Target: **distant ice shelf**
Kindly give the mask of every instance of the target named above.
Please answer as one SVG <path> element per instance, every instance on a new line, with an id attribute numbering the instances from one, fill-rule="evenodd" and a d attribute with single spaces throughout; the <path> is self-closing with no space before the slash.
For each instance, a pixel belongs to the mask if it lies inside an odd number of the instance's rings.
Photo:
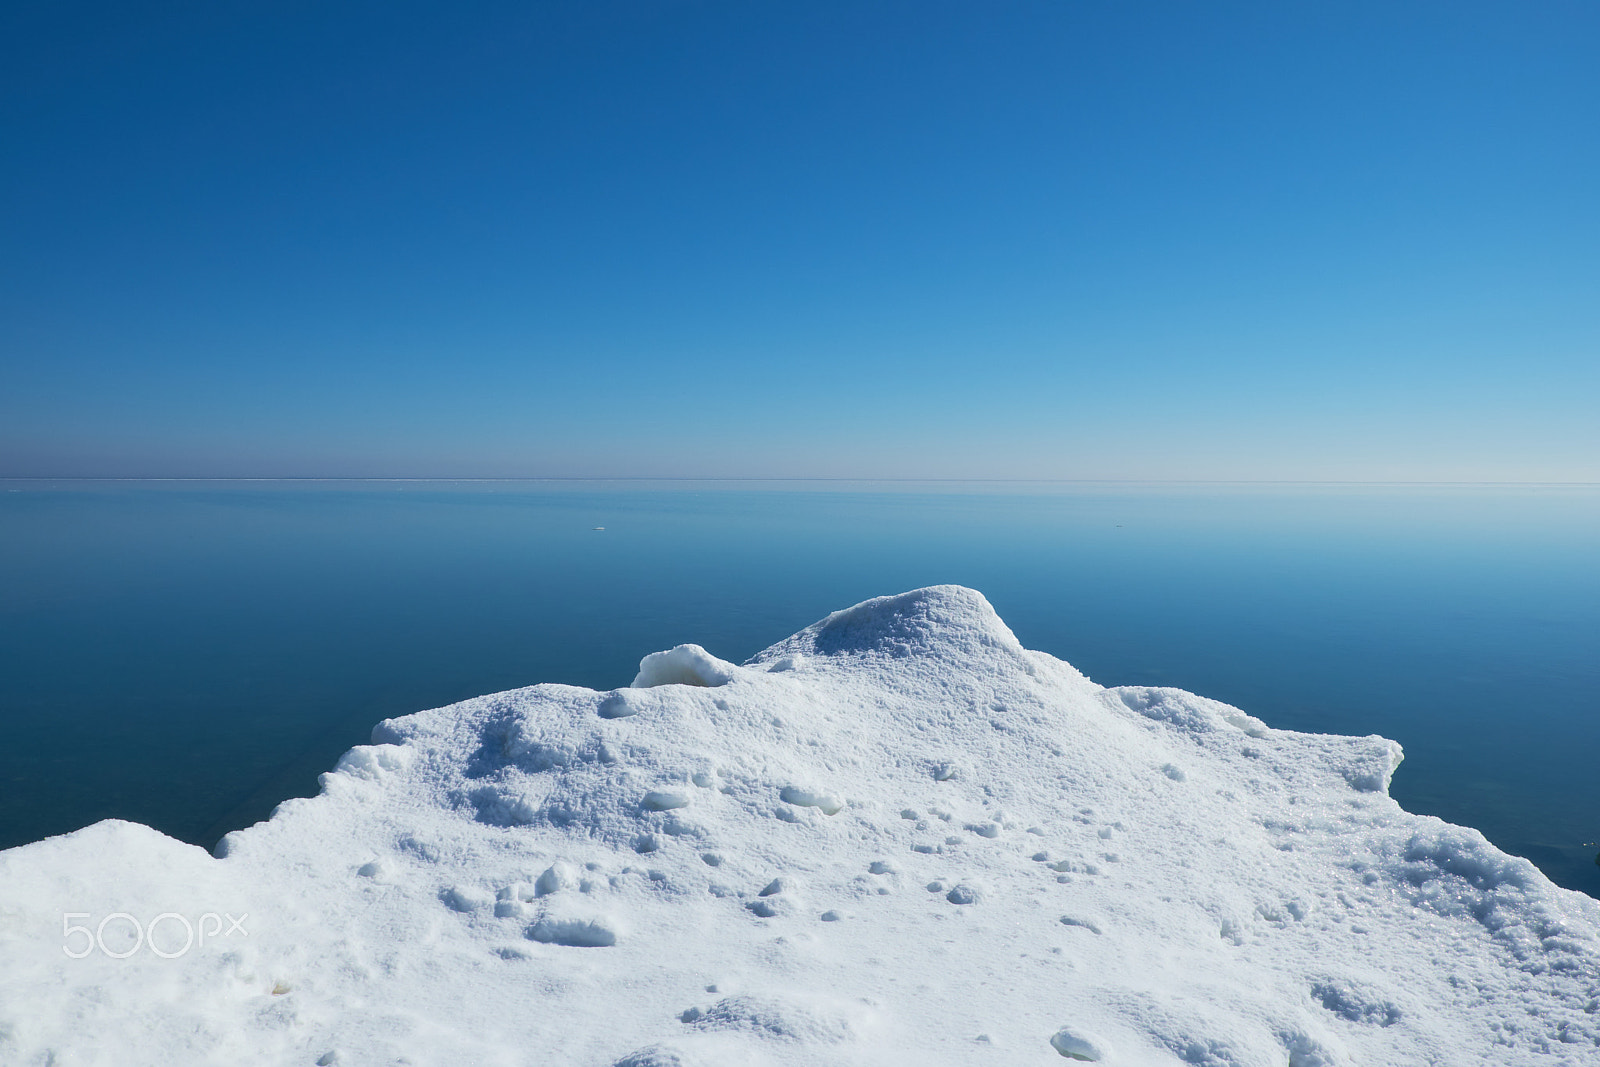
<path id="1" fill-rule="evenodd" d="M 943 585 L 868 601 L 834 614 L 737 667 L 691 644 L 645 657 L 633 687 L 607 693 L 542 684 L 384 722 L 322 779 L 321 796 L 284 802 L 269 821 L 227 836 L 212 855 L 135 824 L 111 821 L 0 854 L 0 1064 L 417 1064 L 651 1066 L 1103 1063 L 1232 1067 L 1600 1063 L 1600 902 L 1560 888 L 1474 831 L 1404 812 L 1386 793 L 1402 753 L 1393 741 L 1281 732 L 1232 707 L 1173 689 L 1097 686 L 1060 659 L 1024 649 L 977 591 Z"/>

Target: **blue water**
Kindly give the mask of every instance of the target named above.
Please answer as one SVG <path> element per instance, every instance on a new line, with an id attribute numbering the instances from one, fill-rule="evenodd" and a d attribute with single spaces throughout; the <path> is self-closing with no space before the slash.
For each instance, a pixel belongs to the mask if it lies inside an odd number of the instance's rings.
<path id="1" fill-rule="evenodd" d="M 1559 883 L 1600 895 L 1600 564 L 1600 489 L 1577 487 L 1036 486 L 689 483 L 2 483 L 0 500 L 0 848 L 114 817 L 138 820 L 200 845 L 266 816 L 282 798 L 315 793 L 317 776 L 379 719 L 511 687 L 552 680 L 608 688 L 628 683 L 642 654 L 690 640 L 736 662 L 832 610 L 871 596 L 946 581 L 982 589 L 1025 644 L 1066 658 L 1099 682 L 1175 685 L 1236 704 L 1279 728 L 1392 736 L 1408 753 L 1392 792 L 1407 808 L 1478 827 L 1503 848 L 1531 858 Z"/>

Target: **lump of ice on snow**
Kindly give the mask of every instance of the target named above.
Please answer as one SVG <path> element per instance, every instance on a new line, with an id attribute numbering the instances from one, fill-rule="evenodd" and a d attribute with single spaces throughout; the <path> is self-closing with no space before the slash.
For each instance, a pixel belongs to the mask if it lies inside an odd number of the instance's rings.
<path id="1" fill-rule="evenodd" d="M 1050 1043 L 1061 1056 L 1078 1061 L 1097 1062 L 1104 1060 L 1107 1055 L 1107 1047 L 1101 1038 L 1077 1027 L 1067 1026 L 1062 1028 L 1050 1039 Z"/>
<path id="2" fill-rule="evenodd" d="M 535 893 L 537 897 L 544 897 L 575 885 L 577 880 L 577 871 L 568 863 L 558 861 L 549 866 L 538 878 L 535 883 Z"/>
<path id="3" fill-rule="evenodd" d="M 833 795 L 790 785 L 783 787 L 780 792 L 780 798 L 783 802 L 799 806 L 817 807 L 826 815 L 834 815 L 844 807 L 844 802 Z"/>
<path id="4" fill-rule="evenodd" d="M 632 688 L 647 688 L 672 684 L 682 684 L 700 687 L 721 686 L 731 681 L 738 668 L 711 655 L 696 644 L 682 644 L 670 650 L 649 654 L 641 660 L 638 673 L 631 684 Z"/>
<path id="5" fill-rule="evenodd" d="M 949 891 L 946 897 L 950 904 L 963 905 L 968 905 L 976 903 L 978 896 L 977 891 L 970 886 L 963 884 L 958 884 Z"/>
<path id="6" fill-rule="evenodd" d="M 644 797 L 641 804 L 644 809 L 650 811 L 666 811 L 687 807 L 692 799 L 685 793 L 667 790 L 648 792 Z"/>

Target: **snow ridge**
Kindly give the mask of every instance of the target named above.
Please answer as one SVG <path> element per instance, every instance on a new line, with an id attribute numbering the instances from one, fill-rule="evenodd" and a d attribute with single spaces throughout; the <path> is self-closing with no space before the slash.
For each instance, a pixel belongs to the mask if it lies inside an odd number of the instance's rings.
<path id="1" fill-rule="evenodd" d="M 1189 1064 L 1243 1067 L 1385 1064 L 1600 1063 L 1600 903 L 1553 886 L 1529 862 L 1502 854 L 1474 831 L 1403 812 L 1386 793 L 1402 755 L 1393 741 L 1278 732 L 1235 708 L 1173 689 L 1097 686 L 1061 660 L 1024 649 L 977 591 L 945 585 L 871 600 L 831 615 L 738 667 L 689 644 L 645 657 L 632 686 L 607 693 L 543 684 L 384 722 L 325 777 L 320 797 L 285 802 L 269 821 L 226 837 L 213 856 L 132 824 L 111 822 L 0 854 L 0 1063 L 451 1063 L 714 1067 L 737 1064 Z M 60 914 L 84 915 L 249 913 L 249 936 L 214 940 L 182 955 L 63 955 Z"/>

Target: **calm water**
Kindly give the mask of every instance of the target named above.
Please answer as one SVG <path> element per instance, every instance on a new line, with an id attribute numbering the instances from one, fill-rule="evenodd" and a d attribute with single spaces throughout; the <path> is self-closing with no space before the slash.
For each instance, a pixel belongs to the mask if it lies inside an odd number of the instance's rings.
<path id="1" fill-rule="evenodd" d="M 1600 591 L 1600 488 L 1248 487 L 479 483 L 2 483 L 0 502 L 0 848 L 116 815 L 209 847 L 223 833 L 265 817 L 282 798 L 315 793 L 315 777 L 381 718 L 543 680 L 610 688 L 628 683 L 642 654 L 690 640 L 736 662 L 832 610 L 871 596 L 946 581 L 982 589 L 1025 644 L 1066 658 L 1099 682 L 1176 685 L 1234 703 L 1280 728 L 1393 736 L 1408 752 L 1392 791 L 1407 808 L 1478 827 L 1500 846 L 1534 860 L 1559 883 L 1600 895 Z"/>

